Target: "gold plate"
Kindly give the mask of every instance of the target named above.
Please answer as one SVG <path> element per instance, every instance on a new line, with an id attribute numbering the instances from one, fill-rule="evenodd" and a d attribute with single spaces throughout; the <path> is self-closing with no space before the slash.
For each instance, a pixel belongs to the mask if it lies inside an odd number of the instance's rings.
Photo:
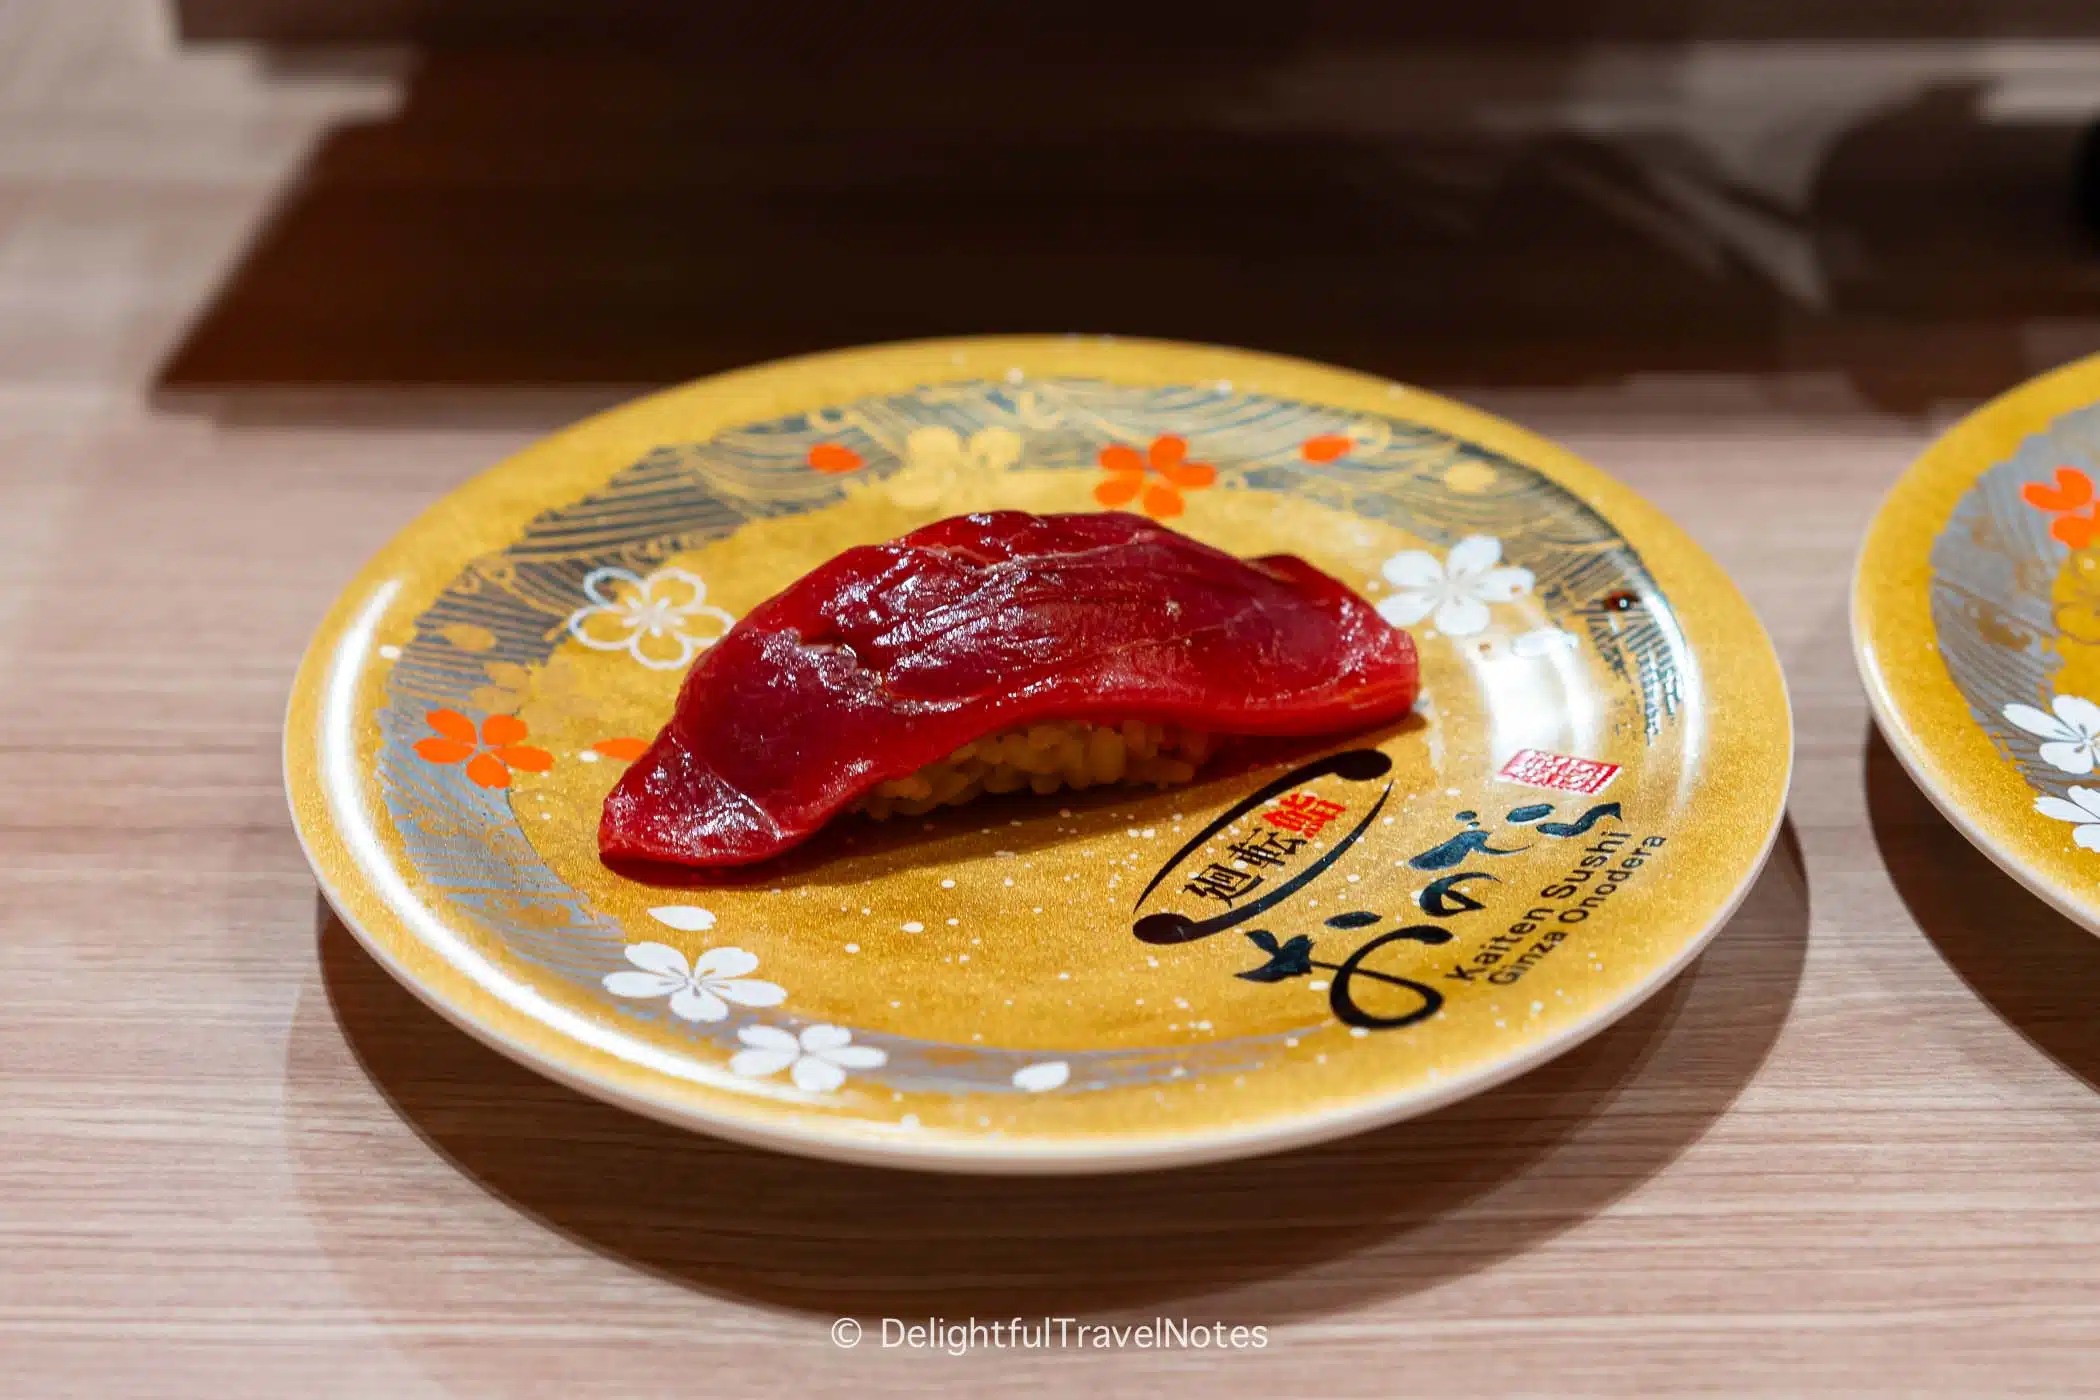
<path id="1" fill-rule="evenodd" d="M 1689 962 L 1743 896 L 1778 831 L 1792 751 L 1784 681 L 1759 622 L 1719 569 L 1657 511 L 1565 450 L 1490 417 L 1394 383 L 1284 358 L 1174 344 L 1071 337 L 916 343 L 788 360 L 674 389 L 583 423 L 515 456 L 437 503 L 365 568 L 323 624 L 298 674 L 287 723 L 287 782 L 299 832 L 328 897 L 377 958 L 438 1010 L 497 1048 L 575 1087 L 667 1120 L 755 1143 L 838 1158 L 960 1170 L 1059 1171 L 1167 1165 L 1282 1148 L 1422 1112 L 1547 1060 L 1628 1010 Z M 882 823 L 848 817 L 800 851 L 738 877 L 650 885 L 610 874 L 595 857 L 598 810 L 621 766 L 667 717 L 684 667 L 736 618 L 839 550 L 988 506 L 1064 510 L 1139 509 L 1237 555 L 1294 552 L 1362 591 L 1421 644 L 1425 701 L 1418 716 L 1385 730 L 1211 767 L 1187 788 L 1024 794 Z"/>
<path id="2" fill-rule="evenodd" d="M 1937 440 L 1903 476 L 1876 514 L 1857 564 L 1852 599 L 1854 649 L 1880 728 L 1897 756 L 1936 805 L 1985 854 L 2065 915 L 2100 932 L 2100 780 L 2094 758 L 2100 739 L 2100 509 L 2100 356 L 2034 379 L 1976 410 Z"/>

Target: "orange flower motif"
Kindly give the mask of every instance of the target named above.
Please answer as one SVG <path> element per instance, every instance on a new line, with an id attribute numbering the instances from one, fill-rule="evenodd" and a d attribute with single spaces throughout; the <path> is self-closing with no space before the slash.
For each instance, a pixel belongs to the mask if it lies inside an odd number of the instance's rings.
<path id="1" fill-rule="evenodd" d="M 1327 463 L 1335 461 L 1347 454 L 1354 444 L 1349 437 L 1337 434 L 1324 434 L 1309 438 L 1301 444 L 1301 452 L 1306 460 L 1317 463 Z"/>
<path id="2" fill-rule="evenodd" d="M 810 449 L 807 457 L 808 465 L 818 472 L 828 474 L 844 474 L 859 470 L 864 464 L 862 457 L 852 449 L 835 443 L 818 443 Z"/>
<path id="3" fill-rule="evenodd" d="M 415 744 L 416 753 L 432 763 L 449 764 L 465 761 L 466 776 L 481 788 L 506 789 L 510 784 L 512 769 L 542 773 L 552 767 L 554 757 L 546 750 L 521 744 L 528 732 L 526 724 L 515 715 L 490 715 L 482 724 L 478 740 L 474 724 L 467 716 L 448 708 L 430 711 L 425 719 L 436 734 Z"/>
<path id="4" fill-rule="evenodd" d="M 648 741 L 639 738 L 621 737 L 596 742 L 589 746 L 590 752 L 620 761 L 631 761 L 641 756 L 648 748 Z"/>
<path id="5" fill-rule="evenodd" d="M 2054 487 L 2031 482 L 2022 488 L 2022 497 L 2029 505 L 2057 517 L 2051 524 L 2051 535 L 2073 549 L 2084 549 L 2100 532 L 2100 508 L 2080 514 L 2094 499 L 2094 484 L 2085 473 L 2068 466 L 2061 466 L 2056 470 Z"/>
<path id="6" fill-rule="evenodd" d="M 1142 509 L 1152 517 L 1162 519 L 1178 516 L 1185 509 L 1181 491 L 1207 488 L 1215 481 L 1216 471 L 1210 464 L 1186 460 L 1188 445 L 1180 436 L 1164 435 L 1155 439 L 1143 456 L 1126 444 L 1113 444 L 1100 450 L 1099 465 L 1111 475 L 1095 487 L 1094 498 L 1105 507 L 1120 508 L 1142 495 Z M 1147 471 L 1156 472 L 1162 481 L 1147 484 Z"/>

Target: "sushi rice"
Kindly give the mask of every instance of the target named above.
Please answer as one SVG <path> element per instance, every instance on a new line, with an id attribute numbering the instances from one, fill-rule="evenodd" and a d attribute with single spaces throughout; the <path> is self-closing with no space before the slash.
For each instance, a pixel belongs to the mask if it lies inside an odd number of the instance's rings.
<path id="1" fill-rule="evenodd" d="M 922 767 L 909 776 L 880 783 L 859 804 L 860 811 L 880 821 L 894 815 L 918 815 L 944 805 L 961 805 L 985 793 L 1000 794 L 1028 790 L 1038 794 L 1110 784 L 1169 786 L 1188 782 L 1218 746 L 1210 733 L 1131 720 L 1110 726 L 1065 721 L 1008 730 L 965 744 L 945 759 Z"/>

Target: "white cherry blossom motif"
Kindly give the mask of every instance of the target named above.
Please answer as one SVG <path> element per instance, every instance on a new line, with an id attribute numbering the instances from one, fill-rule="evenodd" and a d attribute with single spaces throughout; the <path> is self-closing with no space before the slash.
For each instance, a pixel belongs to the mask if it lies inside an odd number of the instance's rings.
<path id="1" fill-rule="evenodd" d="M 2058 695 L 2051 703 L 2052 714 L 2024 704 L 2007 704 L 2002 712 L 2006 720 L 2024 730 L 2045 740 L 2037 751 L 2043 761 L 2066 773 L 2083 776 L 2095 770 L 2096 746 L 2100 746 L 2100 705 L 2074 695 Z"/>
<path id="2" fill-rule="evenodd" d="M 1381 572 L 1394 591 L 1376 605 L 1380 615 L 1396 626 L 1411 626 L 1431 617 L 1439 632 L 1452 637 L 1472 636 L 1484 630 L 1490 623 L 1490 605 L 1510 602 L 1532 589 L 1535 577 L 1528 568 L 1498 567 L 1503 553 L 1499 539 L 1489 536 L 1469 536 L 1452 547 L 1443 562 L 1427 551 L 1403 551 L 1384 561 Z"/>
<path id="3" fill-rule="evenodd" d="M 2073 840 L 2079 847 L 2100 852 L 2100 790 L 2075 785 L 2068 788 L 2070 800 L 2044 795 L 2035 800 L 2035 809 L 2043 815 L 2059 820 L 2074 823 Z"/>
<path id="4" fill-rule="evenodd" d="M 762 1025 L 745 1026 L 738 1031 L 739 1040 L 747 1047 L 731 1057 L 730 1070 L 746 1077 L 766 1077 L 788 1068 L 795 1087 L 807 1093 L 830 1093 L 845 1083 L 846 1071 L 877 1068 L 887 1061 L 886 1051 L 851 1044 L 851 1030 L 827 1023 L 805 1027 L 798 1036 L 784 1029 Z"/>
<path id="5" fill-rule="evenodd" d="M 1022 439 L 1010 429 L 990 427 L 979 430 L 965 442 L 952 428 L 926 425 L 911 432 L 904 443 L 905 464 L 884 481 L 884 489 L 894 504 L 911 509 L 929 508 L 941 502 L 957 486 L 988 484 L 990 478 L 1012 466 L 1021 457 Z"/>
<path id="6" fill-rule="evenodd" d="M 702 932 L 712 929 L 716 923 L 716 917 L 711 911 L 700 906 L 686 905 L 653 906 L 648 912 L 653 919 L 669 927 L 686 932 Z"/>
<path id="7" fill-rule="evenodd" d="M 626 650 L 645 666 L 659 670 L 684 669 L 698 653 L 717 642 L 735 622 L 730 613 L 706 603 L 706 584 L 696 575 L 683 569 L 664 567 L 644 577 L 626 569 L 607 567 L 594 570 L 583 580 L 583 590 L 591 603 L 575 611 L 566 622 L 569 632 L 587 647 L 603 651 Z"/>
<path id="8" fill-rule="evenodd" d="M 614 995 L 636 999 L 668 996 L 671 1013 L 691 1022 L 719 1022 L 728 1015 L 729 1005 L 773 1007 L 785 1000 L 785 990 L 777 984 L 746 977 L 760 964 L 757 956 L 737 947 L 716 947 L 703 952 L 689 964 L 680 950 L 658 942 L 628 944 L 624 955 L 635 967 L 607 974 L 602 984 Z"/>

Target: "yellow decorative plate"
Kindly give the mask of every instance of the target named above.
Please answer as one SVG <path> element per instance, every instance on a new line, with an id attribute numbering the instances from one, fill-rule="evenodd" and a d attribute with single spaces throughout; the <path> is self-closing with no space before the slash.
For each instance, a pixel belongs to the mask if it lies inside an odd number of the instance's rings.
<path id="1" fill-rule="evenodd" d="M 1877 513 L 1859 558 L 1853 588 L 1853 637 L 1861 671 L 1883 735 L 1914 778 L 1955 825 L 1995 862 L 2067 916 L 2100 932 L 2100 776 L 2094 775 L 2100 738 L 2100 430 L 2100 356 L 2045 374 L 1986 405 L 1950 429 L 1905 474 Z"/>
<path id="2" fill-rule="evenodd" d="M 442 1013 L 499 1049 L 585 1092 L 730 1138 L 838 1158 L 960 1170 L 1055 1171 L 1165 1165 L 1280 1148 L 1393 1120 L 1476 1091 L 1557 1054 L 1631 1008 L 1688 962 L 1744 895 L 1777 832 L 1792 746 L 1781 671 L 1756 618 L 1722 573 L 1655 509 L 1558 447 L 1492 418 L 1394 383 L 1287 359 L 1192 346 L 1070 337 L 913 343 L 771 364 L 665 392 L 557 434 L 444 498 L 368 565 L 325 620 L 298 675 L 287 723 L 288 788 L 299 831 L 328 897 L 375 956 Z M 1417 635 L 1426 701 L 1409 722 L 1260 762 L 1216 763 L 1188 787 L 1001 798 L 881 824 L 851 817 L 770 868 L 653 886 L 609 873 L 595 856 L 599 808 L 618 771 L 668 716 L 683 669 L 742 614 L 837 551 L 972 509 L 1086 510 L 1142 509 L 1237 555 L 1294 552 L 1357 588 Z"/>

